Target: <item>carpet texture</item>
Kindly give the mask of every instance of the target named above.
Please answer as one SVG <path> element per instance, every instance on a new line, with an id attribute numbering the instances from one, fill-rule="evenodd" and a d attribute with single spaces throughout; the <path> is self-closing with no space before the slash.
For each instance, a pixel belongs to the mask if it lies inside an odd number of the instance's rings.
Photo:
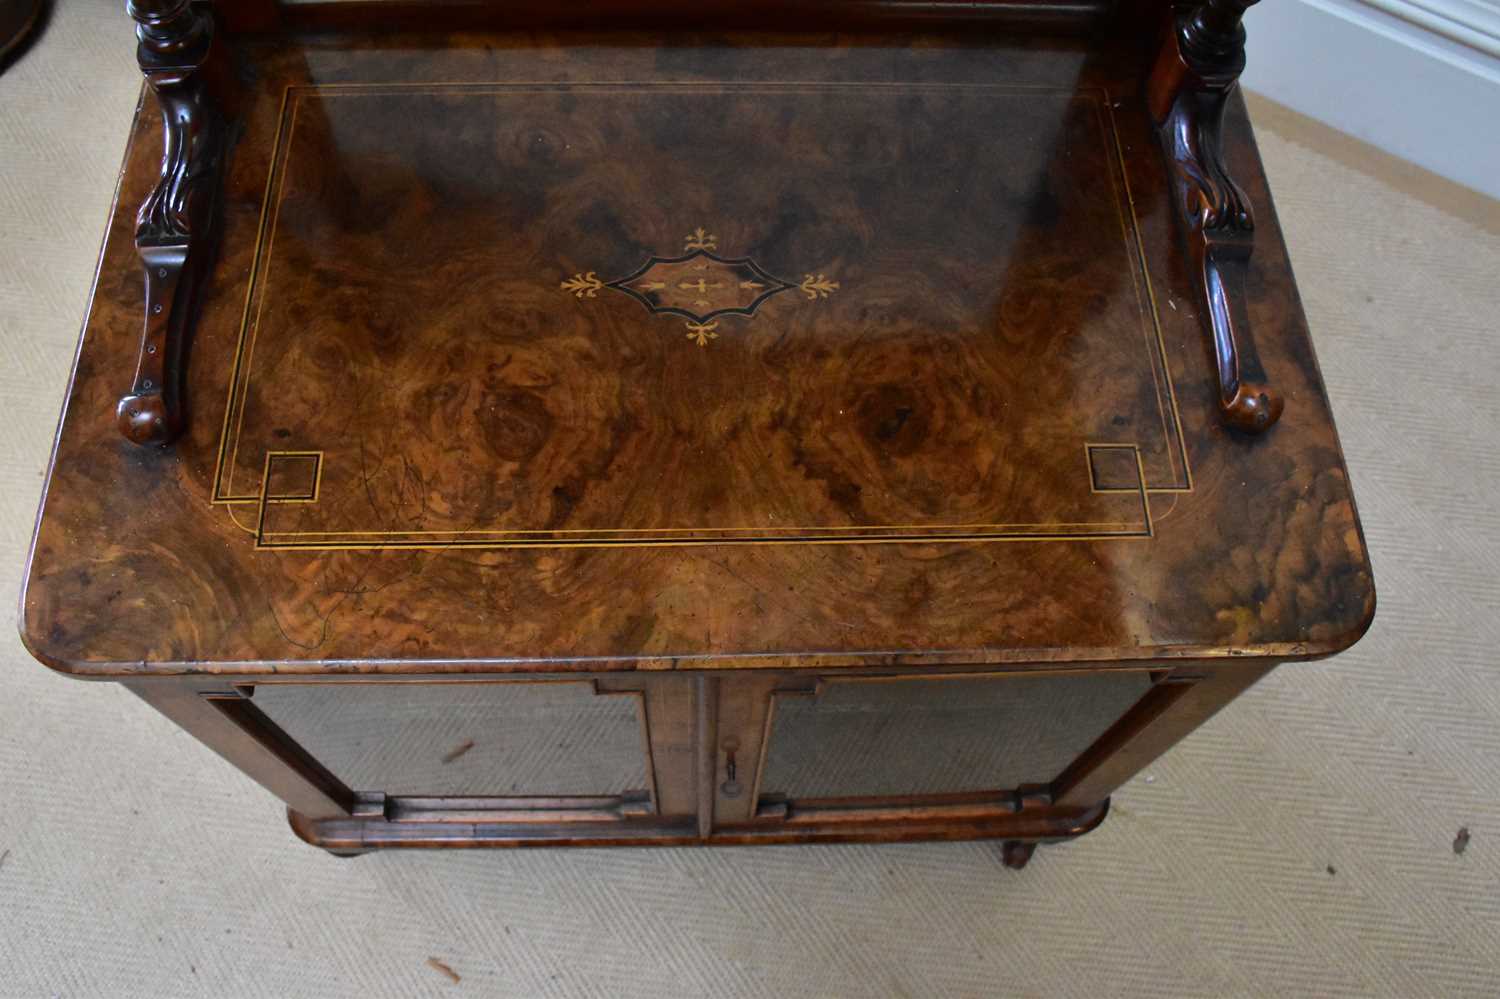
<path id="1" fill-rule="evenodd" d="M 298 843 L 271 796 L 121 689 L 64 680 L 31 661 L 8 626 L 0 638 L 0 996 L 706 995 L 1496 995 L 1500 990 L 1500 555 L 1500 392 L 1500 207 L 1259 100 L 1251 107 L 1338 418 L 1375 565 L 1381 607 L 1369 637 L 1338 660 L 1282 669 L 1120 792 L 1110 820 L 1076 844 L 1042 849 L 1022 874 L 1002 869 L 995 844 L 398 854 L 339 861 Z M 63 2 L 44 38 L 0 78 L 0 391 L 8 402 L 0 449 L 0 603 L 13 608 L 44 470 L 138 83 L 126 19 L 113 1 Z"/>

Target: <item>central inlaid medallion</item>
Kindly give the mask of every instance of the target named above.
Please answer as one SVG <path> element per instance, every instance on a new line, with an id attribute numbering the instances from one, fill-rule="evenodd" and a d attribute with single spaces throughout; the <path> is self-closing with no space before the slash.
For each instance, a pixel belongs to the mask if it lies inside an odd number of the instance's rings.
<path id="1" fill-rule="evenodd" d="M 772 275 L 747 257 L 729 258 L 717 255 L 717 237 L 700 227 L 685 237 L 684 254 L 671 257 L 653 256 L 628 276 L 609 281 L 600 280 L 594 272 L 579 273 L 561 283 L 561 289 L 580 299 L 596 297 L 599 290 L 607 288 L 626 294 L 646 307 L 651 313 L 677 316 L 686 320 L 687 338 L 704 347 L 718 336 L 720 316 L 753 317 L 763 303 L 781 293 L 796 290 L 812 301 L 826 298 L 841 286 L 822 274 L 808 274 L 798 284 Z"/>

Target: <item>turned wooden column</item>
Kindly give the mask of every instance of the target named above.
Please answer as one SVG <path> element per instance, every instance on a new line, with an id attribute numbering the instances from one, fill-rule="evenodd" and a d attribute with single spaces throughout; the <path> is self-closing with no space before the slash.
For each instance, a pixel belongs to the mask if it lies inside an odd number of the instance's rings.
<path id="1" fill-rule="evenodd" d="M 215 238 L 219 177 L 224 151 L 224 121 L 206 83 L 206 71 L 215 54 L 213 21 L 208 12 L 184 0 L 128 0 L 126 10 L 137 23 L 138 63 L 162 110 L 163 152 L 159 181 L 138 210 L 135 243 L 145 268 L 146 286 L 144 326 L 130 391 L 120 399 L 116 415 L 120 432 L 137 444 L 167 444 L 183 429 L 182 364 L 201 288 L 209 268 Z"/>

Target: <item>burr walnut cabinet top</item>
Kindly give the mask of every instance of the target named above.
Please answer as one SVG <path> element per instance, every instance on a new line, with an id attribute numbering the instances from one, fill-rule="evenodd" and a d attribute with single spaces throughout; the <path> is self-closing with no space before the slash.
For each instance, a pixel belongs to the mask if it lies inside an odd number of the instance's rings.
<path id="1" fill-rule="evenodd" d="M 313 36 L 236 45 L 243 104 L 223 183 L 221 238 L 187 361 L 187 431 L 171 448 L 136 448 L 115 431 L 112 405 L 139 338 L 143 292 L 132 237 L 133 210 L 156 180 L 161 128 L 151 97 L 137 116 L 64 415 L 23 599 L 21 632 L 39 659 L 76 674 L 400 672 L 1006 663 L 1332 653 L 1359 638 L 1374 610 L 1369 565 L 1334 426 L 1248 122 L 1236 100 L 1226 121 L 1225 156 L 1258 210 L 1246 303 L 1267 372 L 1286 398 L 1285 416 L 1263 436 L 1242 435 L 1219 422 L 1189 269 L 1173 231 L 1166 176 L 1141 96 L 1140 53 L 1125 42 L 932 38 L 532 36 Z"/>

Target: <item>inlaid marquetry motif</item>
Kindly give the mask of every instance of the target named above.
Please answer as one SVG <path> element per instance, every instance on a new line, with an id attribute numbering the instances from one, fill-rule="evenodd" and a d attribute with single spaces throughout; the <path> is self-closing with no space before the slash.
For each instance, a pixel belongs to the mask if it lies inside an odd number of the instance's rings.
<path id="1" fill-rule="evenodd" d="M 748 257 L 720 257 L 717 236 L 700 226 L 684 237 L 684 254 L 670 257 L 653 256 L 631 274 L 607 282 L 592 271 L 578 273 L 560 283 L 560 289 L 580 300 L 596 298 L 602 289 L 611 289 L 637 300 L 652 314 L 677 316 L 685 320 L 686 338 L 702 348 L 719 338 L 721 316 L 753 317 L 766 300 L 785 292 L 798 291 L 812 302 L 824 300 L 840 289 L 840 283 L 822 273 L 807 273 L 799 283 L 774 276 Z"/>

